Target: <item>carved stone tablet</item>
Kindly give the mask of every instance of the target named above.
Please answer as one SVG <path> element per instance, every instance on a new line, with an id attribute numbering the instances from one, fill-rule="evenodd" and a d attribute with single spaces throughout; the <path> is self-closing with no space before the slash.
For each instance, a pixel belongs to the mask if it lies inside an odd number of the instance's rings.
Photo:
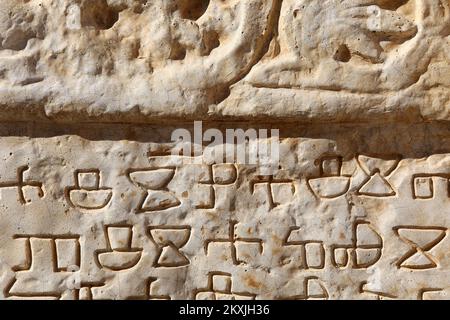
<path id="1" fill-rule="evenodd" d="M 136 299 L 141 300 L 210 299 L 214 300 L 309 299 L 450 299 L 450 0 L 59 0 L 0 0 L 0 257 L 0 299 Z"/>

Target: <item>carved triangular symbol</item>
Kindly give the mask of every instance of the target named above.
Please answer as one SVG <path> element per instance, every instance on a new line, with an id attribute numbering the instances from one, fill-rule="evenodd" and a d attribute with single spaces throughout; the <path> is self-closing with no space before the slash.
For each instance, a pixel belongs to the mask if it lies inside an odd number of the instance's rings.
<path id="1" fill-rule="evenodd" d="M 163 247 L 161 253 L 158 258 L 157 263 L 157 267 L 179 267 L 188 265 L 190 263 L 187 257 L 179 251 L 180 250 L 173 245 L 169 246 Z"/>
<path id="2" fill-rule="evenodd" d="M 399 238 L 410 246 L 411 248 L 397 263 L 398 268 L 421 269 L 437 268 L 438 264 L 437 260 L 428 252 L 434 248 L 445 238 L 447 229 L 439 227 L 411 227 L 407 226 L 405 227 L 396 227 L 394 230 Z"/>
<path id="3" fill-rule="evenodd" d="M 158 191 L 149 190 L 146 197 L 140 204 L 137 210 L 138 213 L 143 212 L 163 211 L 171 208 L 179 206 L 181 203 L 173 194 L 168 191 L 162 191 L 156 190 Z"/>
<path id="4" fill-rule="evenodd" d="M 368 175 L 372 176 L 375 172 L 379 172 L 383 176 L 388 176 L 398 165 L 400 161 L 400 157 L 396 156 L 391 156 L 391 159 L 385 159 L 377 158 L 361 155 L 358 157 L 358 161 L 361 167 Z"/>
<path id="5" fill-rule="evenodd" d="M 386 179 L 382 177 L 380 173 L 376 173 L 358 190 L 361 195 L 373 196 L 384 197 L 390 196 L 394 196 L 396 193 L 392 187 Z"/>
<path id="6" fill-rule="evenodd" d="M 155 267 L 179 267 L 186 266 L 190 264 L 189 260 L 180 249 L 186 245 L 190 238 L 191 232 L 191 226 L 151 226 L 148 230 L 148 235 L 158 248 L 157 256 L 155 262 Z"/>

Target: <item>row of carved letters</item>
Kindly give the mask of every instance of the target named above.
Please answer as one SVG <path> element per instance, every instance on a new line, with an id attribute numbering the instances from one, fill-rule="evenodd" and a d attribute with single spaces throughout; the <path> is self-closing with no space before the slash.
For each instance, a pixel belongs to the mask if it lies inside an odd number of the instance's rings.
<path id="1" fill-rule="evenodd" d="M 232 274 L 224 272 L 213 271 L 208 273 L 206 287 L 193 290 L 193 299 L 198 300 L 254 300 L 258 297 L 256 293 L 237 291 L 234 290 Z M 295 295 L 285 296 L 278 296 L 274 299 L 287 300 L 324 300 L 330 297 L 327 287 L 317 276 L 309 276 L 302 279 L 302 284 L 299 289 L 300 293 Z M 15 277 L 7 286 L 4 291 L 5 298 L 14 299 L 28 299 L 32 298 L 63 299 L 67 298 L 62 291 L 44 292 L 21 291 L 16 289 L 18 281 Z M 84 300 L 105 299 L 97 292 L 107 291 L 106 286 L 106 282 L 82 282 L 74 289 L 67 289 L 70 293 L 69 298 L 77 300 Z M 163 295 L 156 293 L 155 286 L 160 280 L 155 277 L 149 277 L 145 283 L 145 292 L 140 295 L 134 295 L 126 296 L 125 299 L 138 300 L 172 300 L 170 295 Z M 394 299 L 399 298 L 398 296 L 378 290 L 372 289 L 370 284 L 366 281 L 361 281 L 358 287 L 360 294 L 377 300 Z M 417 291 L 417 299 L 422 300 L 448 298 L 446 288 L 424 288 Z"/>
<path id="2" fill-rule="evenodd" d="M 383 239 L 370 223 L 364 220 L 355 220 L 352 226 L 351 242 L 342 244 L 334 244 L 326 247 L 322 241 L 303 239 L 301 230 L 297 227 L 290 228 L 283 241 L 283 247 L 299 250 L 302 263 L 301 269 L 323 269 L 325 265 L 325 253 L 329 251 L 333 267 L 361 269 L 375 265 L 381 259 L 383 248 Z M 26 261 L 19 266 L 15 267 L 14 271 L 29 271 L 34 261 L 43 261 L 49 258 L 48 266 L 52 266 L 53 272 L 65 272 L 71 269 L 80 267 L 81 248 L 79 240 L 81 236 L 67 235 L 56 236 L 44 235 L 15 235 L 14 239 L 23 241 L 26 249 Z M 439 261 L 430 251 L 435 248 L 446 238 L 448 229 L 443 227 L 398 226 L 393 228 L 394 232 L 401 241 L 408 245 L 409 249 L 396 262 L 397 268 L 416 269 L 427 269 L 439 267 Z M 98 267 L 113 271 L 129 270 L 138 264 L 142 257 L 143 249 L 133 245 L 134 232 L 132 225 L 107 225 L 104 229 L 106 248 L 95 251 L 95 261 Z M 192 236 L 192 230 L 190 226 L 149 226 L 147 230 L 147 235 L 155 246 L 157 251 L 153 266 L 157 268 L 163 267 L 168 268 L 189 266 L 190 261 L 183 251 Z M 263 239 L 243 237 L 239 236 L 237 221 L 231 221 L 229 225 L 229 234 L 222 238 L 218 237 L 204 240 L 204 253 L 208 257 L 214 249 L 220 251 L 223 256 L 223 250 L 229 250 L 229 254 L 234 265 L 248 264 L 250 258 L 263 254 L 265 244 Z M 54 251 L 46 257 L 34 258 L 47 250 Z"/>
<path id="3" fill-rule="evenodd" d="M 130 181 L 136 186 L 143 190 L 140 201 L 136 209 L 136 213 L 162 211 L 179 206 L 182 201 L 167 188 L 176 173 L 176 167 L 154 169 L 128 170 L 127 175 Z M 97 210 L 105 208 L 111 201 L 113 193 L 112 188 L 102 186 L 100 169 L 88 169 L 74 171 L 74 185 L 65 189 L 65 197 L 70 206 L 83 211 Z M 342 174 L 342 157 L 322 157 L 319 162 L 319 176 L 307 179 L 308 187 L 315 196 L 322 199 L 333 199 L 345 195 L 349 190 L 352 176 Z M 400 159 L 388 160 L 359 156 L 358 163 L 365 173 L 367 177 L 357 189 L 356 195 L 375 197 L 391 197 L 397 194 L 395 188 L 389 183 L 388 178 L 398 165 Z M 208 200 L 200 200 L 195 204 L 197 209 L 215 209 L 216 186 L 229 186 L 234 184 L 238 177 L 238 168 L 233 164 L 218 164 L 209 166 L 209 177 L 198 182 L 200 186 L 205 186 L 204 193 L 208 194 Z M 413 199 L 433 199 L 437 193 L 450 196 L 450 174 L 414 174 L 411 182 Z M 287 188 L 288 193 L 295 194 L 294 180 L 284 179 L 278 179 L 273 176 L 258 176 L 250 182 L 250 190 L 254 193 L 257 186 L 262 185 L 266 187 L 269 205 L 271 209 L 281 204 L 273 190 Z M 27 188 L 35 188 L 40 199 L 44 197 L 43 183 L 37 181 L 24 179 L 24 174 L 30 167 L 24 166 L 17 169 L 17 177 L 15 181 L 0 182 L 0 188 L 17 188 L 19 202 L 24 205 L 32 201 L 25 194 Z"/>

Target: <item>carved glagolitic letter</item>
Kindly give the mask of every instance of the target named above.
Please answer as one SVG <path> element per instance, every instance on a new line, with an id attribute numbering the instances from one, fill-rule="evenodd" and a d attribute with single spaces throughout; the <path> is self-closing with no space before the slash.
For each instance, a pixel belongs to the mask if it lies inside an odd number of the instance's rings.
<path id="1" fill-rule="evenodd" d="M 87 170 L 76 170 L 74 174 L 75 185 L 65 189 L 65 193 L 66 199 L 71 206 L 86 212 L 103 209 L 111 202 L 113 192 L 111 188 L 103 187 L 101 185 L 101 172 L 96 169 L 89 169 Z"/>
<path id="2" fill-rule="evenodd" d="M 127 270 L 132 268 L 138 264 L 141 259 L 143 248 L 136 248 L 132 246 L 133 238 L 133 227 L 128 225 L 109 225 L 105 226 L 104 233 L 107 245 L 106 249 L 97 250 L 95 253 L 95 260 L 99 268 L 104 268 L 108 270 L 117 271 Z"/>

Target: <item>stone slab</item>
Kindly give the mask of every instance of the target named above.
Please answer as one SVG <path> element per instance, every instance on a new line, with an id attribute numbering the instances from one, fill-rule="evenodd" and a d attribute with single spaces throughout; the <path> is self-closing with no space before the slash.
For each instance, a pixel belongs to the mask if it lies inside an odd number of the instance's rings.
<path id="1" fill-rule="evenodd" d="M 45 124 L 18 123 L 0 125 L 0 244 L 0 297 L 11 299 L 284 299 L 448 299 L 450 291 L 449 218 L 450 200 L 450 127 L 446 124 L 329 125 L 326 130 L 321 126 L 280 125 L 280 170 L 272 176 L 259 176 L 255 166 L 235 163 L 214 164 L 190 162 L 167 153 L 174 147 L 170 134 L 181 126 L 119 125 L 94 124 L 57 126 Z M 252 124 L 212 123 L 203 129 L 252 128 Z M 275 123 L 260 123 L 253 128 L 277 128 Z M 191 131 L 193 126 L 186 124 L 180 127 Z"/>

